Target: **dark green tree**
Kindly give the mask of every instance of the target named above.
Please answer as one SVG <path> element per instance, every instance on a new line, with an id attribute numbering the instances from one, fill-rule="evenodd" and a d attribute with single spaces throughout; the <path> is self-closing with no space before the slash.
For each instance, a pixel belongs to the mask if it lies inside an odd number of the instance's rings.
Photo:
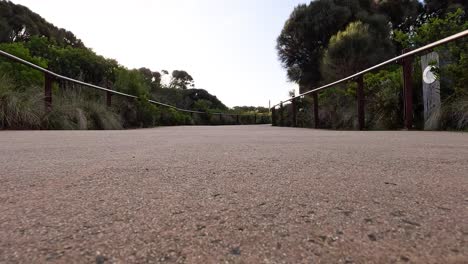
<path id="1" fill-rule="evenodd" d="M 195 86 L 194 81 L 192 76 L 185 71 L 181 70 L 175 70 L 172 72 L 171 81 L 169 86 L 170 88 L 181 89 L 185 89 L 192 88 Z"/>
<path id="2" fill-rule="evenodd" d="M 158 71 L 154 72 L 147 68 L 143 68 L 145 67 L 139 69 L 140 74 L 141 73 L 147 84 L 147 85 L 151 87 L 151 90 L 155 90 L 156 89 L 161 88 L 161 73 L 157 72 Z"/>
<path id="3" fill-rule="evenodd" d="M 359 71 L 381 62 L 384 58 L 393 53 L 393 44 L 389 37 L 381 34 L 376 34 L 370 29 L 369 25 L 359 21 L 350 23 L 345 30 L 339 32 L 335 35 L 331 37 L 328 47 L 323 58 L 321 67 L 322 75 L 327 81 L 331 81 L 351 75 Z"/>
<path id="4" fill-rule="evenodd" d="M 419 17 L 423 12 L 423 4 L 416 0 L 376 0 L 375 2 L 378 12 L 387 16 L 392 24 L 392 28 L 399 29 L 407 31 L 416 23 Z"/>
<path id="5" fill-rule="evenodd" d="M 329 42 L 332 36 L 345 29 L 350 22 L 361 21 L 368 25 L 370 31 L 375 35 L 377 39 L 384 39 L 390 36 L 389 22 L 393 20 L 395 24 L 401 25 L 405 21 L 409 20 L 415 16 L 413 11 L 397 15 L 398 11 L 391 5 L 386 4 L 386 1 L 356 0 L 357 1 L 337 0 L 316 0 L 307 5 L 303 4 L 296 7 L 290 16 L 277 40 L 277 48 L 280 62 L 287 71 L 288 77 L 290 80 L 299 84 L 301 93 L 320 84 L 324 79 L 321 73 L 320 68 L 324 54 L 328 47 Z M 402 0 L 397 2 L 405 3 L 409 6 L 413 6 L 416 10 L 419 5 L 412 0 Z M 393 55 L 391 47 L 389 50 L 388 57 Z"/>
<path id="6" fill-rule="evenodd" d="M 45 37 L 61 46 L 67 46 L 83 48 L 85 47 L 81 40 L 77 38 L 74 34 L 64 29 L 60 29 L 49 23 L 43 18 L 26 7 L 21 5 L 17 5 L 9 1 L 0 0 L 0 42 L 15 42 L 28 40 L 33 36 L 45 36 Z"/>
<path id="7" fill-rule="evenodd" d="M 468 2 L 465 0 L 425 0 L 425 6 L 424 6 L 426 13 L 430 16 L 443 16 L 447 13 L 451 12 L 455 12 L 458 8 L 464 9 L 465 12 L 468 12 Z"/>

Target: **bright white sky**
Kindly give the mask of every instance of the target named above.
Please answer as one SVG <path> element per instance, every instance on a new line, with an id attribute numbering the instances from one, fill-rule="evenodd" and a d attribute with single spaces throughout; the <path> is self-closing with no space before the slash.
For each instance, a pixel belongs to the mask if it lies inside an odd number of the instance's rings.
<path id="1" fill-rule="evenodd" d="M 216 96 L 230 107 L 242 105 L 268 106 L 269 99 L 274 104 L 288 97 L 288 91 L 297 86 L 287 81 L 286 72 L 280 65 L 275 48 L 276 39 L 293 8 L 300 3 L 306 3 L 306 0 L 152 0 L 108 0 L 104 1 L 90 0 L 71 1 L 59 0 L 13 0 L 14 3 L 25 5 L 55 25 L 71 31 L 89 47 L 99 54 L 109 58 L 117 59 L 122 65 L 131 68 L 147 67 L 155 71 L 168 70 L 186 70 L 195 78 L 196 87 L 205 89 Z"/>

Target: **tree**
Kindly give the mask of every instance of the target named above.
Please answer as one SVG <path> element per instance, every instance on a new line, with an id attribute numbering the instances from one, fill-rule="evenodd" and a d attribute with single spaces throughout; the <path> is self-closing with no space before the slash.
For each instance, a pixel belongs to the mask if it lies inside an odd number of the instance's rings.
<path id="1" fill-rule="evenodd" d="M 398 20 L 396 14 L 388 15 L 387 12 L 394 11 L 390 6 L 379 6 L 387 1 L 376 2 L 368 0 L 351 1 L 343 0 L 316 0 L 307 5 L 303 4 L 296 7 L 286 22 L 282 31 L 277 40 L 277 48 L 279 59 L 283 67 L 287 70 L 288 78 L 292 81 L 298 83 L 300 88 L 300 94 L 314 86 L 318 86 L 323 79 L 320 69 L 321 62 L 330 40 L 332 36 L 345 29 L 350 22 L 361 21 L 368 25 L 370 30 L 380 38 L 384 38 L 390 36 L 389 22 L 390 17 L 394 17 L 396 24 L 406 20 L 409 15 L 413 16 L 413 11 L 406 14 L 401 14 Z M 400 1 L 401 2 L 408 2 L 408 5 L 414 5 L 414 0 Z M 389 52 L 389 56 L 394 55 Z"/>
<path id="2" fill-rule="evenodd" d="M 399 29 L 407 31 L 415 24 L 419 16 L 423 11 L 423 5 L 417 0 L 377 0 L 375 1 L 378 12 L 387 16 L 392 24 L 392 28 Z"/>
<path id="3" fill-rule="evenodd" d="M 458 8 L 464 9 L 465 12 L 468 12 L 468 3 L 464 0 L 425 0 L 425 9 L 426 13 L 430 16 L 437 16 L 442 17 L 447 13 L 451 12 L 455 12 Z"/>
<path id="4" fill-rule="evenodd" d="M 328 48 L 325 53 L 322 62 L 321 68 L 322 74 L 327 81 L 333 81 L 353 74 L 380 62 L 386 58 L 389 54 L 393 54 L 393 44 L 388 36 L 376 34 L 371 30 L 369 25 L 358 21 L 349 24 L 345 30 L 339 32 L 330 39 Z"/>
<path id="5" fill-rule="evenodd" d="M 66 30 L 57 28 L 39 15 L 33 12 L 26 7 L 21 5 L 17 5 L 8 1 L 0 0 L 0 42 L 16 42 L 27 41 L 33 36 L 43 36 L 63 47 L 68 46 L 80 48 L 84 48 L 84 43 L 72 33 Z"/>
<path id="6" fill-rule="evenodd" d="M 317 85 L 321 79 L 319 67 L 323 51 L 327 46 L 329 38 L 336 32 L 347 24 L 351 16 L 350 10 L 336 5 L 334 0 L 320 0 L 312 2 L 308 5 L 303 4 L 296 7 L 290 16 L 277 40 L 277 47 L 279 58 L 284 68 L 287 69 L 288 78 L 292 81 L 297 83 L 302 87 Z"/>
<path id="7" fill-rule="evenodd" d="M 186 89 L 189 87 L 193 88 L 195 85 L 192 76 L 185 71 L 181 70 L 174 70 L 172 73 L 171 81 L 169 86 L 170 88 L 181 89 Z"/>
<path id="8" fill-rule="evenodd" d="M 5 75 L 12 79 L 19 87 L 27 87 L 31 85 L 36 85 L 40 86 L 43 85 L 44 78 L 44 74 L 27 66 L 20 64 L 4 58 L 0 58 L 0 74 Z M 47 61 L 43 58 L 33 56 L 27 48 L 23 43 L 0 43 L 0 50 L 7 52 L 20 58 L 31 62 L 35 64 L 43 67 L 47 67 Z"/>
<path id="9" fill-rule="evenodd" d="M 121 67 L 116 70 L 116 81 L 114 85 L 115 90 L 119 91 L 140 97 L 148 97 L 149 93 L 149 88 L 146 84 L 145 80 L 142 74 L 137 70 L 131 70 Z"/>
<path id="10" fill-rule="evenodd" d="M 144 79 L 148 86 L 150 86 L 152 90 L 154 90 L 158 88 L 161 88 L 161 73 L 157 72 L 158 71 L 154 72 L 147 68 L 145 68 L 143 67 L 138 70 L 142 75 Z"/>

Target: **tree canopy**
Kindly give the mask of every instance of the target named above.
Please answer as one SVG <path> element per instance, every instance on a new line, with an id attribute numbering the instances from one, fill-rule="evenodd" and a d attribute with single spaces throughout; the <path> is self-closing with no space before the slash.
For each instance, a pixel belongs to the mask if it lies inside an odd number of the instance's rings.
<path id="1" fill-rule="evenodd" d="M 60 46 L 69 46 L 79 48 L 83 48 L 84 46 L 83 42 L 79 39 L 71 32 L 64 29 L 60 29 L 49 23 L 43 18 L 26 7 L 21 5 L 17 5 L 11 2 L 4 0 L 0 0 L 0 42 L 12 42 L 27 41 L 33 36 L 43 36 Z"/>
<path id="2" fill-rule="evenodd" d="M 298 5 L 291 14 L 277 40 L 277 47 L 279 59 L 285 69 L 290 80 L 299 84 L 301 93 L 319 84 L 325 79 L 320 69 L 331 40 L 338 32 L 345 31 L 349 24 L 358 21 L 366 25 L 366 30 L 372 33 L 367 35 L 368 41 L 373 41 L 384 45 L 387 50 L 386 54 L 380 53 L 380 59 L 394 55 L 394 48 L 390 41 L 392 28 L 406 27 L 407 21 L 415 21 L 421 6 L 417 0 L 401 0 L 389 1 L 383 0 L 379 1 L 363 0 L 350 1 L 342 0 L 317 0 L 310 3 Z M 382 48 L 375 45 L 369 47 L 368 51 Z M 375 61 L 377 58 L 370 58 L 368 62 Z M 342 43 L 334 43 L 335 48 Z"/>
<path id="3" fill-rule="evenodd" d="M 170 88 L 181 89 L 185 89 L 192 88 L 195 86 L 193 77 L 185 71 L 181 70 L 174 70 L 172 73 L 171 77 L 171 81 L 169 86 Z"/>

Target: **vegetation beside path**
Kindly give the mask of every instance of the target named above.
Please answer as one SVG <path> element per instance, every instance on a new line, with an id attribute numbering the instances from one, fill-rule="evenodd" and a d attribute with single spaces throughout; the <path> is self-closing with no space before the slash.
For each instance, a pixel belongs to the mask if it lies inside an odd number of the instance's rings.
<path id="1" fill-rule="evenodd" d="M 38 71 L 0 57 L 0 129 L 115 129 L 159 126 L 164 125 L 208 125 L 270 123 L 268 109 L 260 107 L 242 107 L 228 108 L 217 97 L 202 89 L 195 89 L 195 79 L 185 70 L 175 70 L 171 72 L 165 70 L 155 71 L 147 68 L 131 69 L 119 64 L 116 60 L 106 58 L 95 53 L 71 32 L 56 27 L 26 7 L 8 1 L 0 0 L 0 50 L 7 52 L 64 76 L 129 94 L 136 95 L 139 99 L 131 100 L 117 96 L 112 96 L 112 107 L 107 107 L 105 93 L 65 82 L 54 83 L 53 89 L 52 112 L 46 112 L 44 108 L 43 93 L 44 75 Z M 148 98 L 185 109 L 207 112 L 208 114 L 189 114 L 180 112 L 170 108 L 157 106 L 147 103 Z M 218 116 L 220 112 L 234 115 Z"/>

